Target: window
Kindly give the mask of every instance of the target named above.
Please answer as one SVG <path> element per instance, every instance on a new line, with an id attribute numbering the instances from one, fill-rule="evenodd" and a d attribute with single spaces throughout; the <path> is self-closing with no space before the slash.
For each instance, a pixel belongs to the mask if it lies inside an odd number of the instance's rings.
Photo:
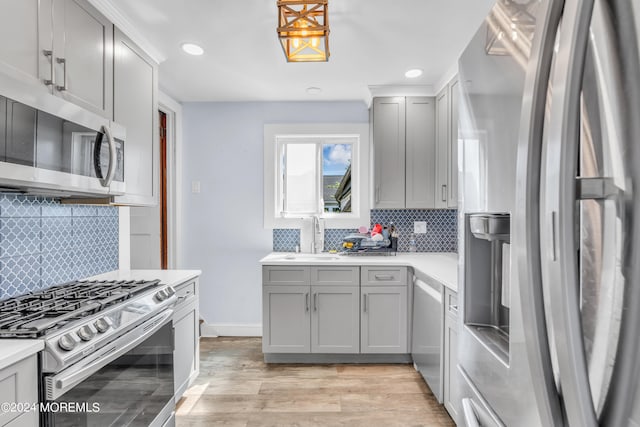
<path id="1" fill-rule="evenodd" d="M 357 141 L 357 137 L 327 136 L 294 137 L 284 136 L 279 136 L 276 143 L 278 148 L 280 169 L 277 173 L 279 178 L 277 206 L 281 207 L 280 215 L 285 216 L 298 216 L 306 214 L 313 215 L 325 212 L 330 213 L 351 213 L 351 166 L 353 146 Z"/>
<path id="2" fill-rule="evenodd" d="M 353 125 L 265 125 L 265 228 L 292 228 L 299 227 L 302 219 L 318 214 L 325 219 L 326 226 L 330 228 L 354 227 L 368 222 L 368 125 L 364 124 Z"/>

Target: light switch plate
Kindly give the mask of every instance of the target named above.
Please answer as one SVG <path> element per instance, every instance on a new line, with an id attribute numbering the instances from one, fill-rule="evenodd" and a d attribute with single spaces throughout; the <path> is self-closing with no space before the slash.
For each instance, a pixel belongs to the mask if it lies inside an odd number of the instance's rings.
<path id="1" fill-rule="evenodd" d="M 191 189 L 192 193 L 196 194 L 201 192 L 201 185 L 200 181 L 192 181 L 191 185 Z"/>
<path id="2" fill-rule="evenodd" d="M 427 228 L 426 221 L 414 221 L 414 233 L 417 234 L 424 234 L 427 232 Z"/>

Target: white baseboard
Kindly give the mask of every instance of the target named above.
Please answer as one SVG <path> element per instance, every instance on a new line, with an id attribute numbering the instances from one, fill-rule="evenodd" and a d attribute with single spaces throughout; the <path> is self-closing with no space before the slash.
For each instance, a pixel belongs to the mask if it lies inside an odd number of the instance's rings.
<path id="1" fill-rule="evenodd" d="M 201 333 L 203 337 L 232 336 L 259 337 L 262 337 L 262 324 L 211 324 L 203 323 L 201 327 Z"/>

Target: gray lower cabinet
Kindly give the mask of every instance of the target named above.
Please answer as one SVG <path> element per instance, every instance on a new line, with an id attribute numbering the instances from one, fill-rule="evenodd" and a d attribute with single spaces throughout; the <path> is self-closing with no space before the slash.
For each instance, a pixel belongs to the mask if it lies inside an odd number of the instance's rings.
<path id="1" fill-rule="evenodd" d="M 263 332 L 262 347 L 264 353 L 307 353 L 311 351 L 310 326 L 310 285 L 263 285 Z"/>
<path id="2" fill-rule="evenodd" d="M 393 354 L 408 354 L 408 292 L 406 267 L 309 266 L 263 266 L 263 353 L 355 354 L 362 353 Z"/>
<path id="3" fill-rule="evenodd" d="M 336 285 L 334 286 L 312 286 L 313 309 L 311 319 L 311 353 L 359 353 L 359 299 L 360 291 L 359 286 L 348 286 Z"/>
<path id="4" fill-rule="evenodd" d="M 263 353 L 359 353 L 359 267 L 278 267 L 263 267 Z"/>
<path id="5" fill-rule="evenodd" d="M 185 391 L 198 375 L 199 371 L 199 314 L 198 291 L 198 282 L 197 279 L 175 286 L 176 294 L 178 298 L 174 313 L 173 322 L 175 342 L 174 357 L 174 395 L 177 402 L 180 399 Z"/>
<path id="6" fill-rule="evenodd" d="M 38 380 L 37 355 L 32 355 L 27 357 L 22 360 L 0 370 L 0 403 L 11 404 L 34 404 L 38 402 Z M 38 411 L 19 412 L 5 411 L 0 413 L 0 426 L 31 426 L 38 425 Z"/>
<path id="7" fill-rule="evenodd" d="M 154 206 L 158 204 L 159 187 L 159 135 L 157 89 L 157 64 L 117 28 L 114 35 L 114 70 L 113 111 L 114 121 L 126 127 L 126 154 L 125 169 L 126 195 L 114 198 L 116 203 L 137 206 Z"/>
<path id="8" fill-rule="evenodd" d="M 361 306 L 361 353 L 368 353 L 399 354 L 409 353 L 408 342 L 408 314 L 407 267 L 382 267 L 361 267 L 361 293 L 362 297 Z"/>
<path id="9" fill-rule="evenodd" d="M 362 286 L 361 341 L 361 353 L 381 353 L 385 354 L 402 353 L 408 353 L 407 336 L 407 286 Z"/>
<path id="10" fill-rule="evenodd" d="M 449 289 L 445 289 L 445 315 L 444 338 L 444 404 L 450 415 L 456 422 L 460 420 L 459 395 L 459 380 L 457 368 L 457 363 L 458 324 L 457 293 Z"/>

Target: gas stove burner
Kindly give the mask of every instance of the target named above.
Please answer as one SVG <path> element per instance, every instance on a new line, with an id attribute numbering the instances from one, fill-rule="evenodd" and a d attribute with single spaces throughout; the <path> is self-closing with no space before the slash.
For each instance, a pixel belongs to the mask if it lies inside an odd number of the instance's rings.
<path id="1" fill-rule="evenodd" d="M 159 280 L 151 281 L 78 281 L 52 287 L 46 290 L 32 293 L 0 302 L 0 337 L 10 338 L 31 337 L 40 337 L 58 329 L 71 322 L 99 312 L 113 305 L 126 300 L 134 296 L 159 286 Z"/>

